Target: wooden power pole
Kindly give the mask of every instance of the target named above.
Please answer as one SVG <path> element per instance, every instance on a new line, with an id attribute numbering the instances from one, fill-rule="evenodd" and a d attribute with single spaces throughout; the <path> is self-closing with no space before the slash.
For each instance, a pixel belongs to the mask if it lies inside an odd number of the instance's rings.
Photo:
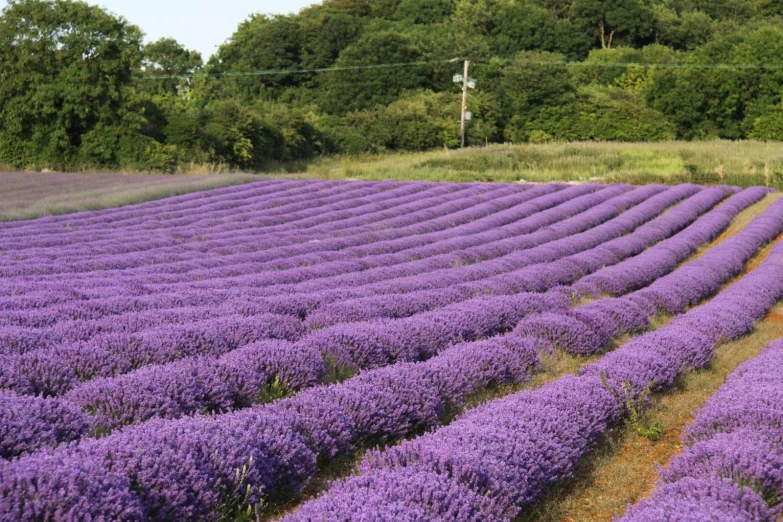
<path id="1" fill-rule="evenodd" d="M 454 76 L 454 83 L 462 83 L 462 96 L 461 119 L 461 128 L 460 132 L 461 136 L 461 148 L 465 148 L 466 138 L 466 124 L 471 118 L 471 114 L 467 109 L 467 97 L 468 89 L 475 88 L 476 86 L 476 80 L 469 77 L 469 72 L 470 60 L 464 60 L 464 71 L 462 75 L 458 74 Z"/>

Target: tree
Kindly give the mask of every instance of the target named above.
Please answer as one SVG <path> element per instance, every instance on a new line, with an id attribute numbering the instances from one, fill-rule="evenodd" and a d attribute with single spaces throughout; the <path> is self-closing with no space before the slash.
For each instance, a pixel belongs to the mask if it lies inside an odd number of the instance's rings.
<path id="1" fill-rule="evenodd" d="M 200 68 L 203 63 L 202 58 L 199 52 L 187 49 L 172 38 L 164 38 L 157 41 L 146 44 L 143 50 L 143 69 L 145 73 L 151 74 L 174 75 L 187 75 L 191 74 Z"/>
<path id="2" fill-rule="evenodd" d="M 653 15 L 651 9 L 641 0 L 574 0 L 572 7 L 572 20 L 593 33 L 602 48 L 607 49 L 617 42 L 636 44 L 642 43 L 652 34 L 653 24 Z"/>
<path id="3" fill-rule="evenodd" d="M 214 104 L 207 113 L 207 120 L 204 130 L 204 139 L 208 142 L 213 160 L 246 169 L 260 168 L 265 159 L 269 159 L 268 150 L 274 146 L 275 135 L 273 130 L 268 128 L 253 111 L 232 100 L 226 100 Z"/>
<path id="4" fill-rule="evenodd" d="M 442 23 L 448 20 L 455 11 L 456 8 L 454 0 L 401 0 L 400 4 L 395 13 L 394 17 L 399 20 L 406 21 L 416 24 L 429 24 Z"/>
<path id="5" fill-rule="evenodd" d="M 581 91 L 579 118 L 581 121 L 579 127 L 588 130 L 589 134 L 581 138 L 605 141 L 620 141 L 629 142 L 670 140 L 676 136 L 676 128 L 660 112 L 646 106 L 642 97 L 624 89 L 612 87 L 588 87 Z"/>
<path id="6" fill-rule="evenodd" d="M 757 118 L 767 109 L 780 103 L 783 90 L 783 71 L 765 65 L 778 63 L 783 51 L 783 20 L 773 19 L 769 21 L 759 21 L 722 35 L 693 52 L 683 56 L 684 65 L 692 64 L 697 66 L 657 71 L 648 94 L 648 103 L 677 125 L 678 136 L 687 139 L 702 138 L 713 136 L 734 139 L 746 138 Z M 711 64 L 734 64 L 738 67 L 703 67 Z"/>
<path id="7" fill-rule="evenodd" d="M 547 104 L 557 104 L 563 102 L 576 92 L 569 71 L 564 65 L 565 57 L 554 53 L 544 52 L 520 52 L 513 63 L 505 69 L 502 84 L 503 89 L 516 114 L 527 113 Z"/>
<path id="8" fill-rule="evenodd" d="M 308 69 L 328 68 L 333 65 L 343 50 L 358 39 L 366 22 L 362 19 L 344 11 L 323 8 L 318 10 L 312 9 L 300 14 L 299 19 L 302 35 L 302 42 L 301 63 L 303 68 Z"/>
<path id="9" fill-rule="evenodd" d="M 775 140 L 779 141 L 783 140 L 783 106 L 777 105 L 778 106 L 767 107 L 763 114 L 754 119 L 750 132 L 748 137 L 752 139 L 769 140 Z"/>
<path id="10" fill-rule="evenodd" d="M 99 166 L 113 166 L 136 160 L 139 152 L 148 149 L 155 154 L 159 145 L 139 132 L 145 123 L 142 109 L 144 98 L 134 87 L 134 75 L 139 71 L 142 55 L 139 29 L 97 7 L 69 0 L 12 0 L 0 16 L 0 148 L 0 160 L 18 166 L 36 166 L 62 169 L 77 163 Z"/>
<path id="11" fill-rule="evenodd" d="M 144 76 L 138 84 L 140 89 L 151 96 L 145 105 L 145 114 L 147 121 L 143 132 L 161 142 L 166 140 L 164 128 L 172 117 L 187 110 L 191 101 L 192 82 L 190 78 L 177 77 L 191 75 L 200 69 L 203 64 L 200 53 L 186 49 L 175 40 L 166 38 L 144 45 L 142 65 Z"/>
<path id="12" fill-rule="evenodd" d="M 387 105 L 392 102 L 404 92 L 428 87 L 429 81 L 426 67 L 417 63 L 422 59 L 422 53 L 411 37 L 399 31 L 391 30 L 367 30 L 358 41 L 344 50 L 334 66 L 342 70 L 324 73 L 324 82 L 326 89 L 322 102 L 323 108 L 332 113 L 343 114 L 350 111 L 371 108 L 377 105 Z M 374 65 L 409 64 L 392 68 L 373 68 Z"/>
<path id="13" fill-rule="evenodd" d="M 457 0 L 455 9 L 454 20 L 463 27 L 467 28 L 471 28 L 486 36 L 493 34 L 500 10 L 505 6 L 514 4 L 514 0 Z"/>
<path id="14" fill-rule="evenodd" d="M 655 20 L 655 33 L 657 42 L 681 50 L 691 50 L 707 42 L 713 37 L 717 25 L 711 17 L 702 11 L 688 11 L 680 13 L 661 4 L 657 4 L 653 8 Z"/>
<path id="15" fill-rule="evenodd" d="M 610 49 L 596 49 L 590 52 L 589 56 L 584 61 L 570 66 L 573 79 L 577 84 L 586 85 L 617 86 L 629 91 L 646 94 L 653 82 L 656 67 L 646 64 L 677 64 L 678 53 L 670 48 L 660 45 L 653 44 L 639 49 L 624 47 L 617 47 Z"/>
<path id="16" fill-rule="evenodd" d="M 286 16 L 277 16 L 253 15 L 239 25 L 237 30 L 226 43 L 220 46 L 216 55 L 209 62 L 209 72 L 218 74 L 223 73 L 244 73 L 275 72 L 265 75 L 230 76 L 220 81 L 226 92 L 223 97 L 237 97 L 246 101 L 252 101 L 262 94 L 274 97 L 287 87 L 298 86 L 306 77 L 297 73 L 278 73 L 278 71 L 294 70 L 301 68 L 301 33 L 300 26 L 293 18 Z"/>
<path id="17" fill-rule="evenodd" d="M 574 25 L 570 20 L 558 18 L 553 12 L 534 4 L 520 2 L 501 6 L 492 24 L 491 39 L 495 51 L 502 56 L 513 55 L 521 51 L 546 51 L 560 53 L 573 59 L 584 57 L 593 45 L 593 39 L 589 33 Z"/>
<path id="18" fill-rule="evenodd" d="M 504 110 L 511 118 L 505 135 L 513 141 L 527 141 L 530 131 L 535 130 L 529 123 L 538 119 L 541 113 L 549 107 L 557 107 L 561 110 L 572 105 L 575 101 L 576 90 L 568 70 L 563 63 L 566 58 L 562 55 L 546 52 L 520 52 L 514 62 L 504 70 L 501 85 L 504 101 Z"/>
<path id="19" fill-rule="evenodd" d="M 745 0 L 690 0 L 692 8 L 703 12 L 707 14 L 712 18 L 716 20 L 728 20 L 736 22 L 747 21 L 754 17 L 758 12 L 760 3 L 769 6 L 775 5 L 776 0 L 759 2 L 756 0 L 751 1 Z"/>

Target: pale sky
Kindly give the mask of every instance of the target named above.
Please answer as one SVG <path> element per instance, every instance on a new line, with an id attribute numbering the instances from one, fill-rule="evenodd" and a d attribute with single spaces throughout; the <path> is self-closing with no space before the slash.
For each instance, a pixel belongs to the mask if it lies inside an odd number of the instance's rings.
<path id="1" fill-rule="evenodd" d="M 131 23 L 140 27 L 145 34 L 147 41 L 153 41 L 163 37 L 173 37 L 188 48 L 198 50 L 205 61 L 216 51 L 217 47 L 233 34 L 239 23 L 253 13 L 284 14 L 298 11 L 302 8 L 315 3 L 321 0 L 133 0 L 87 0 L 89 4 L 99 5 L 112 12 L 125 18 Z M 6 0 L 0 0 L 0 7 L 6 7 Z"/>

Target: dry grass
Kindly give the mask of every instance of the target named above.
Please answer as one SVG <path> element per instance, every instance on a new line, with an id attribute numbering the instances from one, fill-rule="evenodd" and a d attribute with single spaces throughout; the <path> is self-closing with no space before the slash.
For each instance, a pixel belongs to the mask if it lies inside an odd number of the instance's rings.
<path id="1" fill-rule="evenodd" d="M 83 173 L 48 173 L 22 172 L 18 173 L 0 173 L 0 221 L 27 219 L 48 215 L 55 215 L 87 210 L 95 210 L 132 204 L 197 191 L 268 179 L 266 176 L 246 174 L 193 175 L 118 174 L 114 173 L 95 174 Z"/>
<path id="2" fill-rule="evenodd" d="M 759 185 L 783 188 L 783 150 L 778 143 L 751 141 L 716 141 L 701 142 L 618 143 L 610 142 L 591 142 L 509 145 L 499 145 L 461 150 L 440 150 L 421 153 L 394 153 L 377 155 L 330 157 L 315 161 L 307 167 L 307 174 L 329 179 L 380 179 L 466 182 L 473 181 L 502 182 L 549 182 L 553 181 L 627 183 L 635 184 L 692 182 L 702 184 L 731 184 L 745 187 Z"/>

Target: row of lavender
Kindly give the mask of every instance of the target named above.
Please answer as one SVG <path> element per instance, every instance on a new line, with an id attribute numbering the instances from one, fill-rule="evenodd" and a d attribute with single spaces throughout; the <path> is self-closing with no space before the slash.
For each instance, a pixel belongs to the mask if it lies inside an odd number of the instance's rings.
<path id="1" fill-rule="evenodd" d="M 439 231 L 425 237 L 413 230 L 405 230 L 402 246 L 398 240 L 382 247 L 389 247 L 392 252 L 381 252 L 363 257 L 350 269 L 362 271 L 373 268 L 377 264 L 384 266 L 384 260 L 399 247 L 403 247 L 402 253 L 390 259 L 395 263 L 413 263 L 410 274 L 427 269 L 427 258 L 437 254 L 446 263 L 437 266 L 447 266 L 460 258 L 444 259 L 443 255 L 457 249 L 464 243 L 469 247 L 528 234 L 544 226 L 548 226 L 585 211 L 622 193 L 628 189 L 605 189 L 594 195 L 595 187 L 578 188 L 582 194 L 571 189 L 525 202 L 502 212 L 500 216 L 490 215 L 476 224 L 466 222 L 454 238 L 451 230 Z M 231 256 L 220 256 L 220 266 L 210 272 L 189 270 L 180 271 L 169 267 L 170 277 L 180 284 L 169 288 L 165 285 L 150 286 L 149 281 L 155 274 L 142 274 L 138 279 L 124 279 L 123 270 L 118 273 L 102 270 L 78 279 L 69 276 L 68 281 L 75 281 L 88 297 L 96 298 L 106 297 L 105 292 L 115 288 L 125 288 L 133 294 L 133 285 L 143 285 L 135 291 L 161 293 L 167 290 L 193 290 L 188 285 L 192 278 L 207 282 L 233 282 L 233 287 L 243 283 L 253 283 L 257 286 L 269 286 L 278 282 L 288 284 L 303 280 L 313 259 L 300 260 L 302 264 L 280 270 L 275 265 L 269 266 L 250 260 L 235 261 Z M 261 251 L 253 257 L 276 257 L 284 252 L 290 257 L 290 249 L 275 247 L 275 239 L 268 244 L 253 241 L 248 243 Z M 311 250 L 320 249 L 325 240 L 309 240 L 303 246 Z M 332 270 L 329 274 L 342 275 L 340 259 L 328 264 Z M 357 245 L 374 244 L 371 238 L 350 239 Z M 356 259 L 351 251 L 345 253 L 347 260 Z M 47 278 L 36 278 L 41 286 Z M 60 282 L 56 280 L 49 284 L 55 288 Z M 350 246 L 341 242 L 342 251 Z M 351 270 L 346 270 L 344 278 L 349 277 Z M 441 233 L 446 243 L 441 247 Z M 418 247 L 428 247 L 424 250 L 414 250 Z M 316 269 L 323 269 L 320 263 Z M 449 222 L 445 219 L 441 226 Z M 296 288 L 286 287 L 290 291 Z"/>
<path id="2" fill-rule="evenodd" d="M 683 437 L 688 446 L 683 453 L 673 458 L 668 468 L 662 471 L 662 482 L 650 498 L 641 502 L 620 520 L 627 522 L 649 522 L 682 518 L 729 521 L 772 521 L 783 514 L 783 340 L 778 340 L 765 348 L 759 356 L 741 365 L 698 413 L 693 424 L 688 427 Z"/>
<path id="3" fill-rule="evenodd" d="M 554 196 L 564 188 L 556 185 L 532 189 L 527 186 L 475 186 L 458 190 L 445 186 L 445 194 L 436 186 L 423 191 L 421 184 L 399 184 L 393 192 L 386 189 L 365 190 L 360 194 L 342 189 L 340 207 L 319 205 L 317 195 L 304 190 L 300 198 L 305 202 L 311 197 L 308 213 L 312 213 L 315 226 L 299 229 L 302 224 L 296 213 L 285 214 L 292 206 L 279 199 L 268 202 L 263 197 L 247 200 L 250 213 L 232 212 L 229 218 L 230 228 L 214 218 L 216 213 L 207 208 L 192 213 L 208 218 L 189 225 L 173 222 L 159 222 L 155 213 L 149 221 L 158 223 L 157 234 L 143 233 L 139 239 L 123 242 L 121 233 L 109 227 L 105 232 L 119 235 L 117 247 L 100 239 L 104 224 L 91 225 L 84 232 L 85 238 L 72 238 L 94 247 L 80 252 L 75 245 L 55 244 L 29 248 L 20 242 L 17 254 L 29 256 L 32 271 L 48 280 L 62 280 L 66 275 L 57 272 L 70 271 L 73 278 L 89 277 L 95 266 L 90 265 L 79 268 L 79 256 L 89 258 L 97 251 L 105 256 L 110 264 L 101 268 L 124 277 L 135 274 L 138 267 L 153 274 L 159 271 L 145 266 L 143 259 L 128 259 L 127 254 L 142 252 L 151 258 L 153 254 L 172 255 L 179 251 L 185 257 L 188 252 L 219 253 L 222 257 L 198 262 L 186 257 L 163 265 L 161 272 L 181 273 L 189 269 L 232 262 L 263 261 L 360 245 L 349 236 L 363 235 L 362 240 L 394 240 L 404 237 L 403 228 L 409 233 L 422 227 L 420 233 L 442 230 L 448 227 L 441 218 L 450 216 L 458 221 L 471 216 L 484 217 L 488 212 L 498 212 L 529 200 L 551 195 L 550 199 L 561 203 L 569 199 Z M 254 215 L 268 215 L 270 203 L 288 221 L 287 228 L 276 232 L 254 221 Z M 596 191 L 599 185 L 570 191 L 570 197 Z M 55 266 L 52 261 L 63 258 L 77 263 Z M 380 212 L 372 210 L 380 203 L 391 208 Z M 350 216 L 335 220 L 331 214 L 341 215 L 350 210 Z M 123 267 L 112 268 L 111 263 L 125 259 Z M 241 249 L 249 249 L 255 256 L 243 256 Z M 230 248 L 240 249 L 232 254 Z M 122 250 L 113 254 L 115 248 Z"/>
<path id="4" fill-rule="evenodd" d="M 38 312 L 14 314 L 4 322 L 17 321 L 33 326 L 42 326 L 60 318 L 77 317 L 94 318 L 109 314 L 115 314 L 123 312 L 136 312 L 142 309 L 178 306 L 185 304 L 193 304 L 214 305 L 217 301 L 225 298 L 225 292 L 213 291 L 195 290 L 191 288 L 189 291 L 163 295 L 159 294 L 137 297 L 119 297 L 114 292 L 110 298 L 85 300 L 75 298 L 70 291 L 72 305 L 64 304 L 64 309 L 54 310 L 49 309 Z M 233 289 L 233 299 L 246 298 L 252 289 L 245 287 L 238 287 Z M 34 296 L 26 295 L 20 298 L 22 303 L 35 306 L 38 302 Z M 528 214 L 534 211 L 534 206 L 520 211 Z M 561 216 L 569 215 L 570 209 L 565 207 Z M 42 297 L 43 302 L 49 302 L 48 297 Z M 121 296 L 126 294 L 120 291 Z"/>
<path id="5" fill-rule="evenodd" d="M 606 431 L 627 413 L 625 405 L 642 397 L 645 393 L 669 388 L 679 374 L 691 368 L 700 368 L 710 361 L 716 344 L 751 331 L 755 322 L 783 297 L 783 245 L 777 245 L 763 264 L 706 304 L 677 317 L 665 327 L 632 340 L 583 369 L 578 376 L 566 376 L 538 390 L 518 393 L 476 408 L 444 428 L 386 450 L 371 452 L 359 467 L 362 474 L 334 484 L 326 494 L 306 504 L 283 520 L 359 520 L 369 516 L 378 519 L 432 520 L 510 520 L 535 501 L 552 483 L 570 476 L 581 458 L 599 443 Z M 780 216 L 765 223 L 771 234 L 780 229 Z M 720 276 L 713 272 L 716 283 Z"/>
<path id="6" fill-rule="evenodd" d="M 318 226 L 329 222 L 328 213 L 345 211 L 347 201 L 352 199 L 364 204 L 382 201 L 391 197 L 402 197 L 439 186 L 434 184 L 349 183 L 278 182 L 273 181 L 239 186 L 230 191 L 218 190 L 200 193 L 193 197 L 189 203 L 177 202 L 176 198 L 130 207 L 42 219 L 32 222 L 7 224 L 3 229 L 3 238 L 7 240 L 11 248 L 24 250 L 57 246 L 72 246 L 76 242 L 94 239 L 100 241 L 121 237 L 118 230 L 125 230 L 132 237 L 168 227 L 182 228 L 185 232 L 201 230 L 201 220 L 195 216 L 201 213 L 212 216 L 217 226 L 222 227 L 232 222 L 237 215 L 243 217 L 279 217 L 283 223 L 311 218 L 319 213 L 326 213 L 327 217 L 309 224 Z M 27 244 L 21 240 L 32 231 L 41 233 L 40 237 Z M 150 215 L 156 216 L 154 220 L 149 219 Z M 450 190 L 461 190 L 456 186 Z"/>
<path id="7" fill-rule="evenodd" d="M 49 332 L 37 330 L 32 332 L 28 330 L 5 332 L 4 339 L 6 345 L 20 345 L 24 348 L 31 345 L 39 346 L 46 345 L 52 339 L 79 339 L 84 340 L 99 331 L 105 331 L 110 327 L 123 326 L 122 321 L 98 320 L 98 324 L 86 325 L 82 321 L 75 324 L 66 324 Z M 190 312 L 186 309 L 177 310 L 175 316 L 194 319 L 203 318 L 198 314 L 204 314 L 206 309 L 202 308 Z M 228 308 L 226 314 L 232 311 L 229 307 L 221 307 L 209 308 L 210 312 L 219 313 Z M 167 314 L 151 314 L 147 316 L 153 321 L 160 320 Z M 256 313 L 260 310 L 254 308 L 247 310 L 246 306 L 244 312 Z M 457 289 L 457 292 L 461 292 L 461 298 L 465 298 L 464 289 Z M 131 317 L 135 325 L 140 322 L 138 317 Z M 434 299 L 434 303 L 443 302 L 445 298 Z M 456 299 L 457 294 L 453 293 L 451 299 Z M 172 313 L 167 316 L 171 318 Z"/>
<path id="8" fill-rule="evenodd" d="M 165 362 L 178 355 L 220 354 L 238 343 L 209 335 L 214 331 L 223 332 L 221 336 L 252 340 L 251 334 L 275 338 L 294 339 L 303 332 L 294 325 L 291 318 L 259 315 L 231 321 L 231 311 L 238 311 L 230 305 L 214 307 L 195 307 L 181 309 L 168 313 L 148 314 L 146 318 L 131 316 L 130 326 L 116 317 L 91 321 L 77 321 L 47 328 L 5 328 L 2 335 L 3 351 L 10 356 L 1 364 L 0 381 L 19 381 L 14 373 L 42 372 L 37 368 L 43 365 L 61 373 L 81 359 L 79 353 L 103 353 L 110 359 L 120 357 L 124 366 L 133 368 L 146 363 Z M 572 238 L 574 246 L 570 246 L 564 241 L 559 249 L 546 248 L 538 257 L 543 260 L 548 253 L 551 260 L 633 230 L 636 225 L 652 218 L 684 195 L 675 191 L 657 196 L 606 224 Z M 721 190 L 692 201 L 685 212 L 674 212 L 663 229 L 644 231 L 648 237 L 641 234 L 622 252 L 612 253 L 609 249 L 600 259 L 588 258 L 582 264 L 592 263 L 596 270 L 601 263 L 616 263 L 620 254 L 631 255 L 659 237 L 661 231 L 668 234 L 681 227 L 721 198 Z M 31 387 L 34 393 L 55 394 L 62 390 L 54 374 L 37 380 Z M 475 285 L 456 289 L 450 300 L 467 299 L 472 295 L 489 292 L 499 293 L 497 286 L 481 292 Z M 729 213 L 761 197 L 764 191 L 749 191 L 737 197 L 737 205 L 728 205 Z M 222 313 L 230 315 L 208 320 L 193 327 L 187 326 L 187 322 Z M 75 382 L 77 372 L 83 379 L 93 376 L 91 371 L 75 369 L 67 380 Z M 88 345 L 66 346 L 63 350 L 49 351 L 69 341 L 91 341 Z M 172 331 L 170 326 L 154 328 L 162 320 L 181 324 Z M 260 309 L 245 304 L 242 312 L 258 315 Z M 447 299 L 433 301 L 430 307 L 446 304 Z M 528 281 L 537 281 L 535 274 L 525 274 Z M 536 282 L 536 289 L 545 289 L 546 285 Z M 580 270 L 570 268 L 571 278 Z M 53 358 L 52 365 L 41 360 Z M 535 247 L 529 255 L 537 256 Z M 113 368 L 108 365 L 107 370 L 113 373 Z M 622 237 L 613 243 L 623 242 Z M 266 320 L 270 324 L 262 328 Z"/>
<path id="9" fill-rule="evenodd" d="M 450 350 L 422 365 L 397 366 L 365 374 L 341 385 L 316 389 L 275 405 L 214 418 L 191 418 L 173 422 L 157 421 L 96 441 L 85 441 L 78 446 L 23 458 L 6 467 L 4 499 L 12 513 L 25 513 L 34 518 L 58 509 L 81 514 L 85 508 L 94 516 L 109 513 L 114 517 L 165 519 L 175 513 L 194 517 L 206 515 L 249 485 L 249 501 L 268 494 L 299 488 L 313 474 L 318 457 L 328 457 L 365 440 L 381 440 L 407 432 L 413 427 L 431 425 L 448 402 L 457 402 L 467 393 L 486 384 L 486 375 L 503 382 L 503 372 L 524 376 L 531 366 L 530 362 L 510 373 L 498 348 L 486 344 Z M 777 205 L 755 223 L 755 227 L 733 243 L 724 243 L 726 259 L 720 264 L 722 255 L 714 256 L 711 272 L 715 278 L 736 271 L 737 260 L 743 259 L 745 248 L 736 257 L 730 253 L 747 241 L 754 247 L 780 231 L 783 205 Z M 472 367 L 456 369 L 468 353 L 476 353 L 482 363 Z M 515 356 L 524 361 L 532 361 L 532 346 L 520 344 Z M 169 463 L 163 470 L 148 459 L 153 454 Z M 79 476 L 79 493 L 66 481 L 66 476 Z M 234 471 L 245 466 L 241 485 L 234 483 Z M 487 356 L 500 369 L 494 373 L 486 371 Z M 460 375 L 467 376 L 468 382 L 453 390 Z M 90 503 L 84 499 L 82 491 L 89 491 L 94 495 Z M 45 469 L 46 481 L 31 478 Z M 135 487 L 131 493 L 123 488 L 131 482 Z M 107 465 L 111 473 L 96 473 Z M 679 282 L 670 281 L 671 291 Z M 224 485 L 215 491 L 215 483 Z M 248 455 L 254 456 L 251 466 Z"/>
<path id="10" fill-rule="evenodd" d="M 570 203 L 571 199 L 567 193 L 561 195 L 568 197 L 549 210 L 539 212 L 541 204 L 545 207 L 551 202 L 540 201 L 537 197 L 534 201 L 516 205 L 499 215 L 494 213 L 465 225 L 454 227 L 462 238 L 481 234 L 484 227 L 495 228 L 504 226 L 503 221 L 511 221 L 517 234 L 526 234 L 538 227 L 550 225 L 573 215 L 585 202 Z M 116 313 L 122 311 L 122 304 L 118 303 L 117 297 L 94 297 L 87 303 L 72 294 L 68 300 L 52 303 L 55 309 L 48 305 L 51 301 L 38 302 L 22 297 L 18 299 L 21 309 L 45 307 L 37 315 L 34 310 L 29 318 L 7 311 L 0 316 L 5 324 L 26 324 L 30 326 L 45 326 L 56 320 L 69 317 L 94 316 L 103 313 Z M 174 293 L 155 292 L 155 296 L 145 295 L 135 296 L 131 287 L 129 295 L 134 296 L 136 301 L 146 301 L 141 303 L 125 298 L 130 305 L 127 311 L 138 311 L 141 306 L 160 306 L 155 304 L 154 298 L 158 298 L 166 304 L 167 299 L 172 302 L 167 306 L 180 305 L 189 299 L 198 299 L 204 292 L 195 292 L 192 287 L 181 297 Z M 437 245 L 440 232 L 435 232 L 433 236 L 422 239 L 423 235 L 411 232 L 411 239 L 425 245 L 434 240 Z M 93 275 L 98 282 L 109 283 L 113 280 L 106 271 L 101 271 Z M 420 255 L 426 256 L 426 252 L 414 251 L 406 255 L 412 256 L 401 261 L 409 261 Z M 150 290 L 143 286 L 135 292 L 145 291 L 149 294 Z M 7 309 L 14 307 L 14 302 L 5 303 Z M 99 306 L 103 300 L 107 306 L 103 310 Z M 40 278 L 36 278 L 36 284 L 32 287 L 40 286 Z M 379 261 L 376 257 L 364 261 Z M 449 249 L 444 249 L 440 254 L 448 253 Z M 445 231 L 447 240 L 451 231 Z M 594 199 L 586 203 L 598 203 Z M 230 272 L 230 265 L 225 267 Z M 502 237 L 510 234 L 505 232 Z"/>
<path id="11" fill-rule="evenodd" d="M 94 414 L 92 431 L 97 432 L 156 416 L 175 417 L 199 411 L 218 411 L 246 406 L 259 396 L 266 383 L 277 381 L 285 389 L 296 390 L 322 381 L 325 372 L 323 356 L 342 359 L 346 366 L 365 368 L 394 363 L 399 360 L 418 360 L 428 358 L 450 343 L 490 336 L 510 329 L 524 314 L 565 308 L 567 301 L 521 294 L 506 298 L 494 297 L 476 299 L 404 321 L 350 325 L 346 328 L 330 329 L 310 336 L 297 346 L 274 344 L 252 345 L 216 359 L 204 359 L 203 355 L 213 353 L 203 347 L 201 357 L 139 371 L 119 379 L 104 379 L 81 386 L 66 396 L 66 400 L 81 406 Z M 30 384 L 50 394 L 64 392 L 74 384 L 74 374 L 86 375 L 102 371 L 116 372 L 117 357 L 107 352 L 66 350 L 51 352 L 30 352 L 23 367 L 30 379 L 13 383 L 17 391 L 30 393 Z M 692 249 L 722 228 L 720 224 L 764 192 L 747 191 L 731 198 L 719 211 L 714 211 L 677 237 Z M 588 305 L 577 310 L 577 316 L 589 322 L 600 321 L 601 313 Z M 52 443 L 78 435 L 82 430 L 49 431 L 62 439 L 37 438 L 38 444 Z M 133 345 L 124 348 L 128 357 L 143 358 L 148 351 Z M 631 235 L 614 241 L 636 244 L 635 234 L 645 232 L 640 228 Z M 25 445 L 8 444 L 6 456 L 20 452 Z M 42 432 L 50 417 L 46 415 L 30 415 L 41 420 L 42 429 L 26 433 Z M 62 424 L 69 426 L 74 415 L 62 414 Z M 183 349 L 176 343 L 169 343 L 170 352 Z M 40 408 L 40 402 L 30 400 L 30 409 Z M 677 212 L 673 211 L 660 219 L 674 218 Z M 348 356 L 343 352 L 350 346 L 355 351 Z M 603 339 L 607 334 L 603 332 L 593 339 Z M 616 335 L 614 329 L 609 329 L 609 336 Z M 243 366 L 242 360 L 254 361 Z M 645 254 L 655 254 L 655 247 Z"/>

